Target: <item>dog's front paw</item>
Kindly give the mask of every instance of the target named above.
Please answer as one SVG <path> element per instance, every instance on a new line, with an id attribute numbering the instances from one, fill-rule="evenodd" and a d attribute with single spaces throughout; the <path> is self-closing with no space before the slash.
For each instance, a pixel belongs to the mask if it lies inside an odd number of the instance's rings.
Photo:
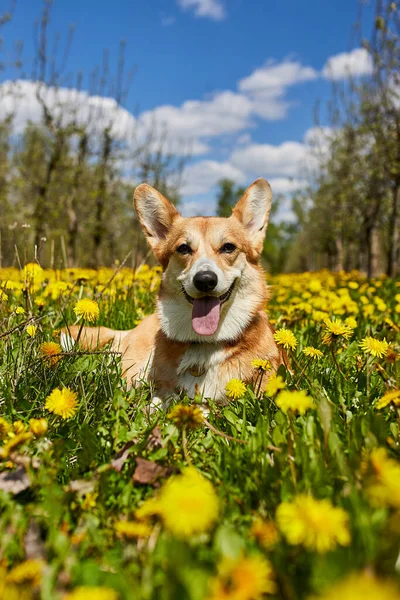
<path id="1" fill-rule="evenodd" d="M 67 333 L 63 332 L 61 332 L 60 339 L 60 343 L 61 347 L 64 352 L 69 352 L 73 350 L 75 344 L 75 340 L 72 336 Z"/>
<path id="2" fill-rule="evenodd" d="M 171 402 L 171 399 L 162 398 L 157 396 L 153 396 L 149 404 L 150 410 L 150 414 L 153 414 L 158 411 L 162 410 L 166 411 L 169 407 Z"/>

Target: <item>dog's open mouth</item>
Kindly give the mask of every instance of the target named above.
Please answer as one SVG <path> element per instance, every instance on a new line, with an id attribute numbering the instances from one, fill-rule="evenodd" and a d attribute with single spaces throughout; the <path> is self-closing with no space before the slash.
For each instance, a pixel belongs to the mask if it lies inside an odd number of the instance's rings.
<path id="1" fill-rule="evenodd" d="M 220 306 L 229 299 L 233 291 L 235 284 L 235 280 L 228 290 L 222 295 L 218 297 L 214 296 L 206 296 L 199 298 L 194 298 L 187 294 L 186 290 L 182 287 L 183 292 L 187 300 L 193 305 L 192 316 L 192 325 L 193 329 L 197 334 L 206 336 L 213 335 L 217 330 L 220 318 Z"/>

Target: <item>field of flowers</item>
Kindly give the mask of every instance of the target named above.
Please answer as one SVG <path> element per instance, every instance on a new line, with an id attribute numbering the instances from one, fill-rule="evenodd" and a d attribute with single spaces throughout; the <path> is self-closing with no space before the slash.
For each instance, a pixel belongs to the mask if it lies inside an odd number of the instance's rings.
<path id="1" fill-rule="evenodd" d="M 264 356 L 253 362 L 255 383 L 247 389 L 240 380 L 232 380 L 226 388 L 231 401 L 223 407 L 210 401 L 211 413 L 205 418 L 195 398 L 176 398 L 167 412 L 148 410 L 152 391 L 146 383 L 130 392 L 121 378 L 119 356 L 107 349 L 90 353 L 78 347 L 64 353 L 59 345 L 60 327 L 92 320 L 119 330 L 131 328 L 152 311 L 160 279 L 160 268 L 49 271 L 31 263 L 23 269 L 0 269 L 0 600 L 62 600 L 255 600 L 262 598 L 289 600 L 399 600 L 400 556 L 400 394 L 397 370 L 400 353 L 400 283 L 384 277 L 368 281 L 358 273 L 309 273 L 268 278 L 273 290 L 268 310 L 279 343 L 286 347 L 292 371 L 282 370 L 268 383 L 265 395 L 258 392 L 266 365 Z"/>

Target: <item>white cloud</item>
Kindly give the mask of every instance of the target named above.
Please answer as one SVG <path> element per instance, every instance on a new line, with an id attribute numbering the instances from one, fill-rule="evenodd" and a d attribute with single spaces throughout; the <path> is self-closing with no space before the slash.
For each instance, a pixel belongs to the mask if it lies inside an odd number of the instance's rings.
<path id="1" fill-rule="evenodd" d="M 335 131 L 333 128 L 326 126 L 316 126 L 307 130 L 304 135 L 304 139 L 305 143 L 312 145 L 326 145 L 333 136 Z"/>
<path id="2" fill-rule="evenodd" d="M 223 90 L 206 99 L 184 101 L 180 106 L 162 105 L 139 115 L 137 119 L 128 111 L 120 106 L 111 98 L 92 96 L 87 92 L 74 89 L 41 86 L 42 94 L 46 102 L 57 115 L 61 115 L 64 123 L 76 117 L 77 123 L 88 123 L 93 132 L 104 130 L 105 123 L 112 123 L 112 134 L 122 140 L 144 140 L 149 132 L 153 132 L 153 144 L 155 149 L 163 140 L 164 148 L 174 154 L 199 156 L 209 153 L 211 140 L 223 135 L 244 134 L 239 144 L 248 144 L 249 128 L 254 124 L 252 120 L 255 115 L 268 120 L 282 119 L 286 114 L 289 106 L 284 96 L 288 86 L 311 79 L 316 75 L 312 67 L 303 67 L 299 62 L 285 61 L 279 64 L 270 64 L 256 70 L 247 77 L 238 82 L 238 91 Z M 0 96 L 2 100 L 0 108 L 0 118 L 9 112 L 15 113 L 15 127 L 18 132 L 22 131 L 27 121 L 40 122 L 42 115 L 42 110 L 37 98 L 38 83 L 26 80 L 0 84 Z M 15 96 L 15 90 L 18 90 L 18 101 Z"/>
<path id="3" fill-rule="evenodd" d="M 214 198 L 210 199 L 209 197 L 200 194 L 198 195 L 191 196 L 189 201 L 185 201 L 179 206 L 179 210 L 184 217 L 203 216 L 210 216 L 215 215 L 216 209 L 216 203 Z"/>
<path id="4" fill-rule="evenodd" d="M 198 17 L 207 17 L 217 21 L 225 19 L 225 11 L 223 6 L 220 0 L 178 0 L 179 6 L 185 10 L 194 9 L 194 14 Z"/>
<path id="5" fill-rule="evenodd" d="M 370 54 L 365 48 L 358 48 L 346 53 L 347 52 L 340 53 L 329 58 L 323 67 L 322 74 L 325 78 L 336 81 L 344 79 L 350 76 L 363 76 L 371 74 L 373 71 L 373 62 Z"/>
<path id="6" fill-rule="evenodd" d="M 13 82 L 7 81 L 0 85 L 0 120 L 10 114 L 14 115 L 14 128 L 17 133 L 21 133 L 28 122 L 39 123 L 42 118 L 42 108 L 38 95 L 51 110 L 56 119 L 60 119 L 63 125 L 76 121 L 79 124 L 86 124 L 91 132 L 96 133 L 103 131 L 105 127 L 110 126 L 113 135 L 119 139 L 129 139 L 136 134 L 137 124 L 136 120 L 130 112 L 118 105 L 114 99 L 105 97 L 94 96 L 86 92 L 75 89 L 49 87 L 26 79 Z"/>
<path id="7" fill-rule="evenodd" d="M 146 126 L 156 123 L 164 127 L 171 138 L 191 140 L 202 138 L 213 137 L 238 132 L 251 125 L 249 120 L 252 109 L 252 105 L 249 98 L 231 91 L 225 91 L 217 94 L 209 100 L 188 100 L 178 107 L 167 105 L 158 107 L 151 111 L 144 112 L 140 117 L 140 122 Z"/>
<path id="8" fill-rule="evenodd" d="M 190 196 L 209 192 L 221 179 L 227 178 L 231 179 L 237 183 L 242 183 L 245 177 L 241 170 L 228 162 L 220 162 L 212 160 L 205 160 L 187 166 L 184 170 L 182 178 L 183 183 L 181 189 L 183 196 Z"/>
<path id="9" fill-rule="evenodd" d="M 294 192 L 307 186 L 308 181 L 304 179 L 295 178 L 273 177 L 268 179 L 269 183 L 270 183 L 273 194 L 286 194 Z"/>
<path id="10" fill-rule="evenodd" d="M 257 69 L 247 77 L 240 80 L 238 86 L 240 91 L 250 93 L 278 90 L 282 90 L 291 85 L 302 82 L 316 79 L 318 73 L 311 67 L 305 67 L 298 62 L 288 60 L 281 63 L 269 63 L 262 67 Z"/>
<path id="11" fill-rule="evenodd" d="M 238 86 L 240 92 L 247 95 L 252 101 L 254 114 L 267 120 L 277 120 L 285 117 L 289 109 L 290 105 L 284 98 L 287 88 L 298 83 L 312 80 L 317 78 L 317 72 L 311 67 L 306 67 L 297 61 L 286 60 L 281 63 L 268 63 L 264 66 L 255 70 L 247 77 L 240 80 Z"/>
<path id="12" fill-rule="evenodd" d="M 290 177 L 294 177 L 298 175 L 299 171 L 304 165 L 306 157 L 307 148 L 304 143 L 292 141 L 288 141 L 279 145 L 261 144 L 253 144 L 240 148 L 234 150 L 231 157 L 231 163 L 236 167 L 246 173 L 260 177 L 283 176 Z"/>

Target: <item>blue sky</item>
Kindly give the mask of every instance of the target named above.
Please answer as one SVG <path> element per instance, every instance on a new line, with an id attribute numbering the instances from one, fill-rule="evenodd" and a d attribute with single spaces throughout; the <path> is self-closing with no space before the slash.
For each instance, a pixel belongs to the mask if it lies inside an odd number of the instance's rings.
<path id="1" fill-rule="evenodd" d="M 370 71 L 370 59 L 360 48 L 359 34 L 354 29 L 358 7 L 357 0 L 194 0 L 56 0 L 52 12 L 51 33 L 59 32 L 65 36 L 69 23 L 76 26 L 67 69 L 72 73 L 82 70 L 87 76 L 100 61 L 104 47 L 110 49 L 111 63 L 115 60 L 120 38 L 127 41 L 127 66 L 136 66 L 136 71 L 125 108 L 135 116 L 128 122 L 126 113 L 121 114 L 120 131 L 135 124 L 141 126 L 156 122 L 168 132 L 174 152 L 190 146 L 194 154 L 185 170 L 182 190 L 185 213 L 212 212 L 215 204 L 215 183 L 226 175 L 245 185 L 258 176 L 269 177 L 276 192 L 289 193 L 293 188 L 305 186 L 306 140 L 311 137 L 314 124 L 313 110 L 318 100 L 324 105 L 330 96 L 332 81 L 343 81 L 349 69 L 355 75 L 365 76 Z M 28 66 L 34 53 L 33 25 L 40 12 L 41 2 L 37 0 L 18 0 L 13 21 L 4 31 L 6 49 L 18 38 L 24 41 L 24 56 L 27 67 L 25 76 L 29 80 L 31 71 Z M 365 8 L 364 35 L 369 35 L 371 8 Z M 5 71 L 0 75 L 3 81 L 17 77 L 13 71 Z"/>

